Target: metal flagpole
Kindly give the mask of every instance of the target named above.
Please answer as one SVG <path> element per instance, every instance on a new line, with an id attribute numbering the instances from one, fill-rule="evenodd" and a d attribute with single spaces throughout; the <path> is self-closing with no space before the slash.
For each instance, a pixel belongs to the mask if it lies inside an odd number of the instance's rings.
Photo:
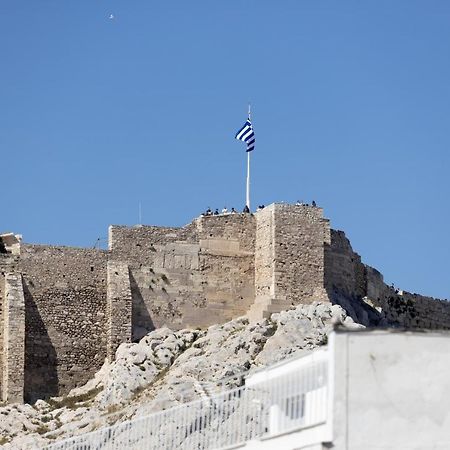
<path id="1" fill-rule="evenodd" d="M 250 210 L 250 153 L 252 152 L 247 152 L 247 171 L 246 190 L 246 205 Z"/>
<path id="2" fill-rule="evenodd" d="M 251 151 L 247 151 L 247 169 L 246 190 L 246 205 L 249 210 L 250 210 L 250 155 Z M 248 118 L 251 122 L 251 106 L 249 103 L 248 108 Z"/>

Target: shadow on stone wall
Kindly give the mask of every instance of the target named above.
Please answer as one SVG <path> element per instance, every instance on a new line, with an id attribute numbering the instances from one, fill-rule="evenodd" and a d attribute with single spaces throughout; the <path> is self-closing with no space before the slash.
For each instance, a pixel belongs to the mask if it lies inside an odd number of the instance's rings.
<path id="1" fill-rule="evenodd" d="M 1 237 L 0 238 L 0 253 L 5 254 L 7 253 L 7 251 Z"/>
<path id="2" fill-rule="evenodd" d="M 144 300 L 139 287 L 133 275 L 130 270 L 130 282 L 132 297 L 132 342 L 135 342 L 139 340 L 148 333 L 154 330 L 155 326 Z"/>
<path id="3" fill-rule="evenodd" d="M 357 262 L 358 270 L 365 275 L 361 281 L 365 286 L 349 286 L 347 277 L 349 271 L 355 269 L 348 266 L 344 268 L 345 260 L 346 259 L 339 257 L 343 250 L 339 246 L 338 235 L 332 231 L 331 236 L 331 244 L 324 243 L 324 281 L 326 292 L 331 303 L 340 305 L 354 321 L 369 327 L 374 326 L 386 326 L 387 324 L 384 314 L 382 314 L 373 307 L 366 303 L 363 299 L 367 291 L 367 283 L 364 264 Z M 353 262 L 352 255 L 350 255 L 351 262 Z"/>
<path id="4" fill-rule="evenodd" d="M 28 403 L 33 403 L 39 399 L 44 399 L 58 395 L 58 389 L 59 383 L 57 371 L 57 357 L 55 348 L 52 343 L 35 301 L 27 285 L 24 282 L 25 312 L 25 356 L 24 379 L 24 400 Z"/>

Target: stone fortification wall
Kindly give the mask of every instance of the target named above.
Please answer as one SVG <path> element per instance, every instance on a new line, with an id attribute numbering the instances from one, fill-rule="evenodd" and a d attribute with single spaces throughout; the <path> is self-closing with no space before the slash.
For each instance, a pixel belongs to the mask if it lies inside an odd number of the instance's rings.
<path id="1" fill-rule="evenodd" d="M 24 365 L 25 323 L 25 304 L 22 277 L 19 273 L 5 273 L 4 280 L 3 323 L 3 335 L 2 339 L 3 343 L 2 364 L 2 382 L 1 399 L 6 402 L 22 402 L 24 398 Z"/>
<path id="2" fill-rule="evenodd" d="M 189 309 L 185 314 L 191 326 L 200 319 L 199 326 L 206 326 L 217 322 L 217 316 L 222 322 L 245 314 L 254 301 L 255 271 L 255 262 L 254 255 L 255 249 L 256 227 L 255 217 L 250 214 L 229 214 L 231 215 L 203 217 L 197 220 L 197 224 L 199 236 L 199 248 L 200 263 L 198 272 L 200 284 L 203 288 L 203 294 L 206 307 L 205 311 Z M 204 314 L 204 319 L 199 318 Z"/>
<path id="3" fill-rule="evenodd" d="M 325 246 L 325 284 L 329 297 L 333 302 L 341 304 L 355 320 L 368 325 L 373 325 L 378 323 L 386 325 L 395 325 L 408 328 L 450 329 L 450 302 L 444 301 L 399 290 L 386 285 L 380 272 L 362 263 L 359 255 L 354 252 L 348 239 L 342 231 L 331 230 L 331 244 Z"/>
<path id="4" fill-rule="evenodd" d="M 107 253 L 100 250 L 31 245 L 23 245 L 21 249 L 20 268 L 24 278 L 26 335 L 25 342 L 25 400 L 30 401 L 40 398 L 67 393 L 70 389 L 87 381 L 92 375 L 103 364 L 107 349 L 106 318 L 106 269 Z"/>
<path id="5" fill-rule="evenodd" d="M 382 310 L 383 313 L 390 322 L 402 327 L 411 328 L 442 329 L 450 329 L 450 302 L 400 290 L 386 285 L 383 280 L 381 273 L 369 266 L 365 266 L 366 269 L 367 295 L 368 302 L 377 308 Z"/>
<path id="6" fill-rule="evenodd" d="M 275 222 L 274 231 L 275 269 L 275 297 L 284 298 L 292 304 L 305 303 L 311 303 L 315 299 L 327 299 L 324 287 L 324 244 L 330 240 L 329 221 L 323 218 L 323 209 L 315 207 L 274 204 Z"/>
<path id="7" fill-rule="evenodd" d="M 363 298 L 366 294 L 366 283 L 365 266 L 361 263 L 361 258 L 358 254 L 354 252 L 349 241 L 346 237 L 344 232 L 335 230 L 331 230 L 331 238 L 330 243 L 325 245 L 325 285 L 328 292 L 331 297 L 336 297 L 343 296 L 350 299 L 355 298 Z"/>
<path id="8" fill-rule="evenodd" d="M 109 360 L 113 361 L 117 347 L 122 343 L 127 343 L 131 342 L 132 336 L 132 296 L 129 269 L 127 263 L 112 261 L 108 261 L 107 266 L 107 355 Z"/>
<path id="9" fill-rule="evenodd" d="M 198 232 L 198 237 L 202 246 L 202 241 L 211 241 L 213 245 L 215 240 L 223 241 L 218 246 L 219 252 L 227 251 L 223 246 L 227 241 L 231 246 L 230 250 L 238 252 L 241 251 L 254 253 L 255 245 L 255 230 L 256 222 L 253 214 L 229 214 L 225 215 L 199 217 L 195 222 Z"/>
<path id="10" fill-rule="evenodd" d="M 367 326 L 388 326 L 385 316 L 375 309 L 371 303 L 363 300 L 367 298 L 367 281 L 366 266 L 362 263 L 359 255 L 353 251 L 351 245 L 344 232 L 335 230 L 331 230 L 331 238 L 330 243 L 325 245 L 325 287 L 331 302 L 341 305 L 354 320 Z"/>
<path id="11" fill-rule="evenodd" d="M 255 295 L 257 299 L 270 299 L 275 298 L 275 268 L 274 264 L 275 258 L 275 210 L 274 205 L 271 205 L 256 213 L 256 232 L 255 255 Z"/>
<path id="12" fill-rule="evenodd" d="M 0 237 L 0 315 L 0 397 L 3 397 L 3 383 L 5 360 L 5 344 L 7 344 L 4 338 L 5 330 L 7 327 L 7 321 L 5 324 L 5 315 L 7 314 L 7 310 L 5 310 L 6 300 L 6 277 L 7 275 L 15 272 L 17 266 L 18 256 L 8 253 Z"/>
<path id="13" fill-rule="evenodd" d="M 6 272 L 12 273 L 16 271 L 18 267 L 19 260 L 19 256 L 18 255 L 14 255 L 7 253 L 0 253 L 0 274 L 4 275 Z"/>
<path id="14" fill-rule="evenodd" d="M 174 294 L 173 289 L 168 290 L 169 280 L 163 268 L 189 269 L 198 266 L 198 259 L 196 251 L 191 252 L 187 242 L 197 242 L 197 230 L 195 224 L 191 224 L 184 228 L 145 226 L 126 227 L 122 226 L 109 226 L 109 247 L 112 260 L 126 262 L 129 268 L 130 291 L 132 296 L 132 340 L 137 340 L 153 329 L 167 324 L 175 327 L 182 317 L 178 306 L 184 301 Z M 183 286 L 183 281 L 179 279 L 179 284 Z M 175 275 L 171 281 L 175 284 Z M 181 287 L 180 292 L 184 292 Z"/>
<path id="15" fill-rule="evenodd" d="M 153 328 L 168 326 L 173 329 L 205 327 L 247 314 L 252 321 L 301 303 L 309 303 L 320 300 L 341 304 L 354 319 L 366 325 L 393 325 L 424 328 L 450 328 L 450 303 L 395 290 L 386 286 L 380 273 L 363 264 L 343 232 L 332 230 L 321 208 L 302 205 L 273 204 L 254 214 L 235 214 L 201 217 L 182 228 L 145 226 L 130 227 L 110 226 L 108 251 L 20 244 L 20 238 L 11 233 L 3 235 L 7 245 L 0 249 L 0 390 L 3 398 L 19 398 L 21 382 L 26 401 L 63 394 L 75 386 L 85 383 L 100 367 L 106 357 L 113 359 L 118 344 L 139 339 Z M 19 374 L 18 385 L 13 378 L 14 373 Z M 25 355 L 21 363 L 19 352 Z"/>
<path id="16" fill-rule="evenodd" d="M 143 227 L 110 227 L 110 243 L 111 259 L 119 261 L 125 261 L 129 264 L 132 299 L 132 316 L 133 340 L 138 339 L 152 329 L 166 325 L 176 329 L 187 327 L 206 326 L 231 319 L 237 315 L 243 315 L 254 300 L 254 268 L 255 218 L 250 213 L 202 217 L 183 228 Z"/>
<path id="17" fill-rule="evenodd" d="M 256 213 L 255 277 L 255 301 L 248 312 L 248 317 L 252 321 L 267 317 L 274 312 L 278 312 L 300 303 L 311 303 L 318 300 L 328 301 L 328 295 L 324 287 L 325 266 L 324 251 L 324 246 L 330 244 L 330 234 L 329 221 L 323 217 L 323 209 L 305 205 L 273 204 Z"/>
<path id="18" fill-rule="evenodd" d="M 3 356 L 4 352 L 4 340 L 3 336 L 4 332 L 4 315 L 5 293 L 5 272 L 0 272 L 0 352 L 1 350 L 0 357 L 0 393 L 4 392 L 3 391 L 3 370 L 4 360 Z"/>
<path id="19" fill-rule="evenodd" d="M 164 246 L 170 243 L 180 242 L 198 242 L 196 222 L 194 222 L 182 228 L 169 227 L 147 226 L 141 225 L 132 227 L 112 225 L 109 228 L 109 249 L 117 260 L 127 261 L 132 265 L 133 263 L 150 265 L 154 263 L 156 248 L 159 246 Z"/>

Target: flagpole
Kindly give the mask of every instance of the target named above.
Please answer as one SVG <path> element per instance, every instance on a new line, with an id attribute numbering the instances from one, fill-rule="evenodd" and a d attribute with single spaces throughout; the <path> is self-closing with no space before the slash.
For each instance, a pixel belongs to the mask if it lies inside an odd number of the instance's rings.
<path id="1" fill-rule="evenodd" d="M 247 151 L 247 169 L 246 190 L 246 205 L 249 210 L 250 210 L 250 155 L 251 151 Z M 251 106 L 249 102 L 248 109 L 248 119 L 251 120 Z"/>
<path id="2" fill-rule="evenodd" d="M 247 152 L 247 174 L 246 193 L 246 205 L 250 210 L 250 153 L 252 152 Z"/>

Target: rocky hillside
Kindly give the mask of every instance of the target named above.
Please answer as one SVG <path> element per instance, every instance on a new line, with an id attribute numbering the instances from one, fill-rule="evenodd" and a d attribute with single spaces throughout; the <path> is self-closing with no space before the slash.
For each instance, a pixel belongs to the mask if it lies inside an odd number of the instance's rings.
<path id="1" fill-rule="evenodd" d="M 354 322 L 341 306 L 322 303 L 315 303 L 311 305 L 300 305 L 293 309 L 276 314 L 258 324 L 249 324 L 247 318 L 240 318 L 224 324 L 212 326 L 206 330 L 184 330 L 175 332 L 167 328 L 155 330 L 134 344 L 123 344 L 117 349 L 115 361 L 110 364 L 106 362 L 99 372 L 85 386 L 73 390 L 67 397 L 53 398 L 46 401 L 40 400 L 33 405 L 13 404 L 0 408 L 0 442 L 6 448 L 14 449 L 37 448 L 66 437 L 91 431 L 107 425 L 150 413 L 196 399 L 205 394 L 232 387 L 243 383 L 241 374 L 307 352 L 326 343 L 328 333 L 337 322 L 349 328 L 358 328 L 364 326 Z"/>

